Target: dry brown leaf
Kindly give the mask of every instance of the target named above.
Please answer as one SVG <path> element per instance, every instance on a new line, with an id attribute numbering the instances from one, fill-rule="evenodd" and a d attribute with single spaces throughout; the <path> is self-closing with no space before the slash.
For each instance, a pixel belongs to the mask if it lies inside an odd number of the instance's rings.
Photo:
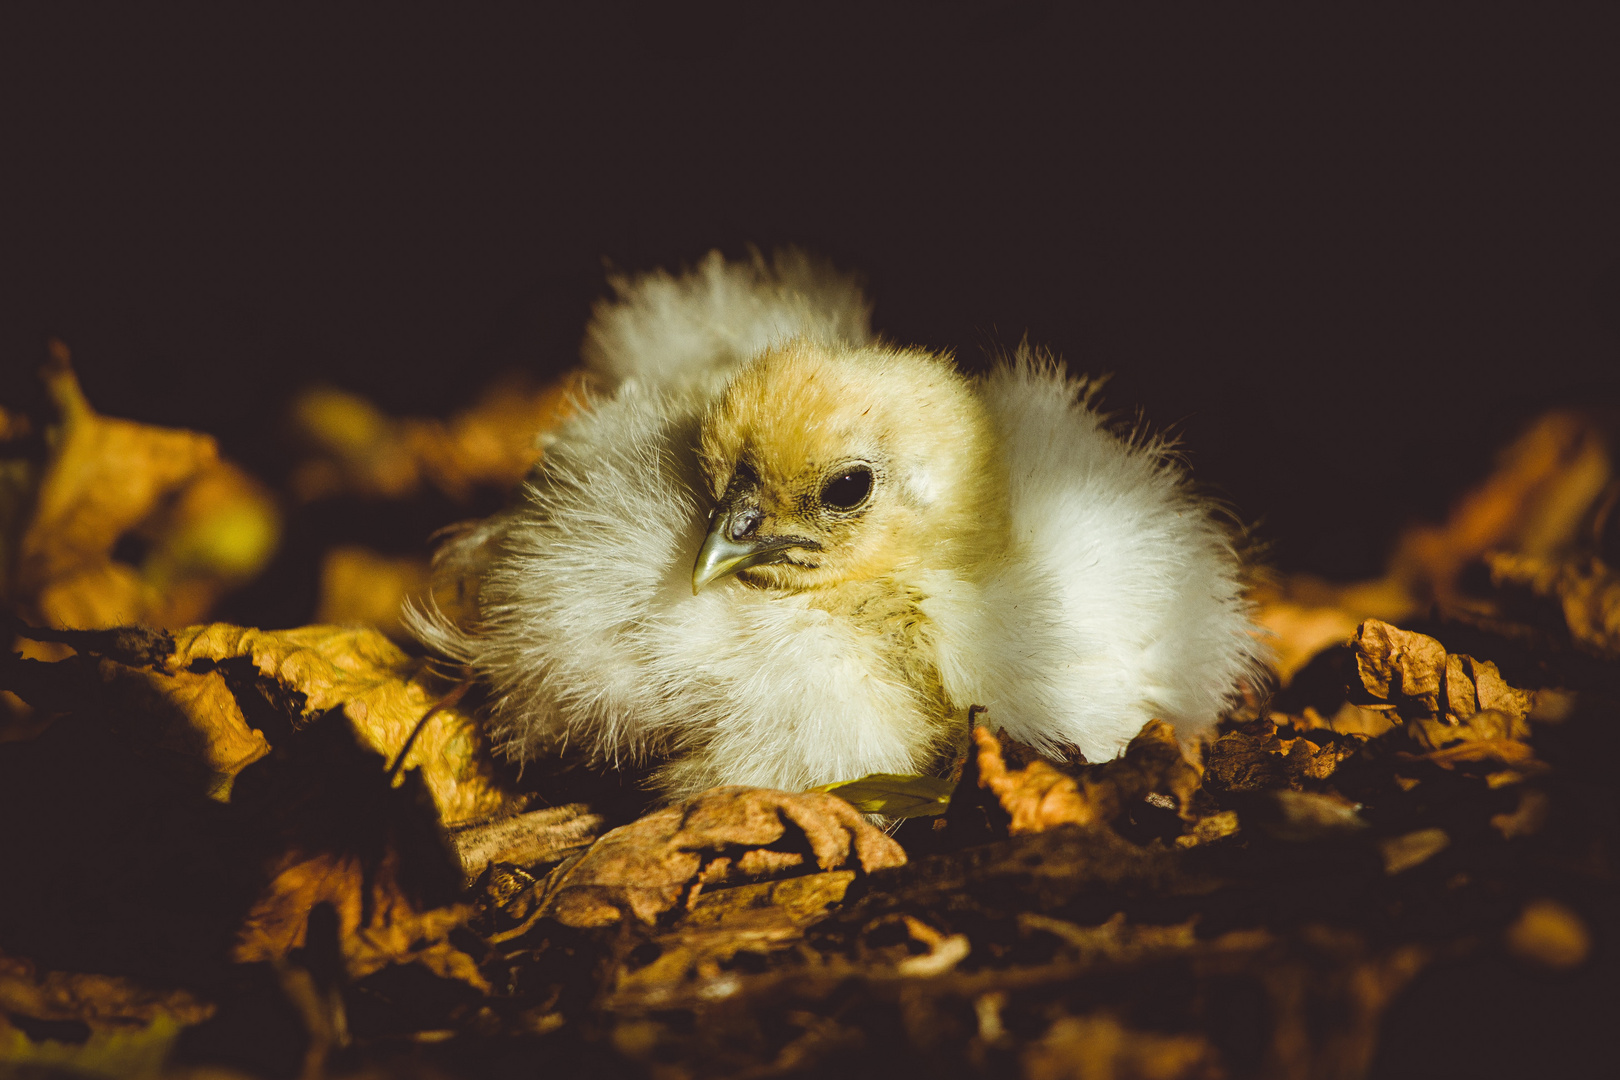
<path id="1" fill-rule="evenodd" d="M 324 853 L 308 856 L 295 853 L 286 856 L 267 889 L 251 909 L 239 933 L 232 959 L 245 963 L 279 959 L 304 944 L 310 910 L 322 902 L 330 903 L 337 914 L 340 947 L 349 977 L 358 979 L 392 963 L 419 962 L 441 977 L 457 979 L 484 990 L 490 989 L 472 959 L 445 940 L 450 931 L 465 922 L 472 908 L 462 903 L 420 912 L 404 895 L 398 881 L 398 857 L 390 848 L 368 880 L 359 856 Z"/>
<path id="2" fill-rule="evenodd" d="M 163 1015 L 185 1025 L 198 1023 L 212 1015 L 214 1006 L 181 989 L 156 989 L 113 975 L 42 971 L 32 961 L 0 955 L 0 1013 L 10 1013 L 41 1020 L 78 1020 L 95 1027 L 143 1027 Z"/>
<path id="3" fill-rule="evenodd" d="M 188 756 L 198 756 L 210 774 L 208 795 L 222 801 L 228 800 L 233 780 L 244 768 L 271 752 L 263 732 L 250 728 L 222 675 L 218 671 L 166 673 L 127 667 L 105 659 L 99 663 L 104 680 L 119 683 L 127 705 L 135 711 L 164 718 L 177 715 L 185 720 L 184 726 L 166 722 L 152 730 L 153 745 L 166 746 Z M 160 703 L 168 708 L 154 707 Z"/>
<path id="4" fill-rule="evenodd" d="M 1441 698 L 1443 681 L 1447 672 L 1447 652 L 1435 638 L 1404 630 L 1379 620 L 1367 620 L 1358 629 L 1352 642 L 1361 688 L 1368 696 L 1367 707 L 1393 709 L 1405 716 L 1444 716 L 1449 710 Z"/>
<path id="5" fill-rule="evenodd" d="M 1462 568 L 1494 549 L 1506 549 L 1532 556 L 1545 556 L 1567 547 L 1575 538 L 1584 517 L 1603 492 L 1614 470 L 1602 428 L 1590 417 L 1577 412 L 1559 411 L 1545 414 L 1503 451 L 1496 469 L 1486 481 L 1459 500 L 1445 526 L 1415 528 L 1404 535 L 1392 560 L 1392 575 L 1430 589 L 1435 597 L 1448 600 Z"/>
<path id="6" fill-rule="evenodd" d="M 806 930 L 840 902 L 857 875 L 852 870 L 842 870 L 703 891 L 670 931 L 652 940 L 659 950 L 656 959 L 642 967 L 621 969 L 617 975 L 613 1007 L 655 1007 L 687 987 L 690 979 L 716 979 L 722 975 L 723 966 L 739 953 L 770 954 L 801 940 Z"/>
<path id="7" fill-rule="evenodd" d="M 1591 935 L 1581 917 L 1562 903 L 1542 897 L 1527 904 L 1516 921 L 1506 930 L 1505 941 L 1509 951 L 1523 959 L 1556 970 L 1565 970 L 1579 966 L 1591 952 Z"/>
<path id="8" fill-rule="evenodd" d="M 684 900 L 689 907 L 705 886 L 738 873 L 753 876 L 812 864 L 825 871 L 856 862 L 865 873 L 905 864 L 902 848 L 838 797 L 819 792 L 793 793 L 746 787 L 720 787 L 678 805 L 658 811 L 604 835 L 580 861 L 562 873 L 546 906 L 546 914 L 569 926 L 584 927 L 612 924 L 628 914 L 649 926 Z M 787 850 L 768 849 L 789 837 L 790 825 L 809 850 L 810 864 L 798 844 Z"/>
<path id="9" fill-rule="evenodd" d="M 1451 841 L 1449 836 L 1444 830 L 1437 828 L 1426 828 L 1382 841 L 1378 846 L 1388 875 L 1398 874 L 1423 863 L 1449 846 Z"/>
<path id="10" fill-rule="evenodd" d="M 1491 825 L 1507 840 L 1533 835 L 1540 831 L 1548 820 L 1551 810 L 1551 801 L 1545 792 L 1533 788 L 1521 792 L 1519 804 L 1513 812 L 1493 815 L 1490 820 Z"/>
<path id="11" fill-rule="evenodd" d="M 972 734 L 976 747 L 979 786 L 994 794 L 1010 818 L 1009 830 L 1013 834 L 1040 832 L 1061 824 L 1085 825 L 1112 821 L 1153 793 L 1175 797 L 1185 816 L 1187 803 L 1201 781 L 1197 767 L 1186 760 L 1172 727 L 1156 719 L 1145 726 L 1116 761 L 1086 768 L 1079 780 L 1032 756 L 1022 769 L 1008 769 L 1001 740 L 986 727 L 976 726 Z"/>
<path id="12" fill-rule="evenodd" d="M 180 626 L 200 618 L 224 592 L 252 578 L 267 562 L 279 537 L 279 515 L 270 496 L 246 474 L 219 459 L 215 442 L 207 435 L 146 425 L 99 415 L 84 398 L 62 343 L 52 342 L 52 358 L 42 372 L 48 394 L 58 413 L 49 456 L 28 506 L 27 524 L 3 530 L 20 536 L 10 597 L 30 618 L 57 627 L 106 627 L 134 623 Z M 115 561 L 111 554 L 122 536 L 143 537 L 150 549 L 139 567 Z"/>
<path id="13" fill-rule="evenodd" d="M 1076 950 L 1082 958 L 1099 958 L 1117 962 L 1134 960 L 1149 954 L 1190 950 L 1198 944 L 1195 931 L 1196 917 L 1183 923 L 1163 925 L 1129 923 L 1124 912 L 1117 912 L 1106 922 L 1097 926 L 1081 926 L 1063 919 L 1032 912 L 1021 912 L 1016 919 L 1022 932 L 1045 932 L 1057 937 Z"/>
<path id="14" fill-rule="evenodd" d="M 474 824 L 452 830 L 449 837 L 469 882 L 477 878 L 491 864 L 495 862 L 526 866 L 557 860 L 574 851 L 587 847 L 597 839 L 605 820 L 600 815 L 588 813 L 585 804 L 573 803 L 565 806 L 541 809 L 493 821 Z"/>
<path id="15" fill-rule="evenodd" d="M 1578 642 L 1610 656 L 1620 653 L 1620 575 L 1600 559 L 1593 557 L 1558 559 L 1498 552 L 1487 557 L 1493 583 L 1514 585 L 1527 588 L 1536 595 L 1558 601 L 1571 637 Z"/>
<path id="16" fill-rule="evenodd" d="M 1438 640 L 1370 619 L 1358 632 L 1353 644 L 1360 682 L 1351 692 L 1361 693 L 1368 708 L 1389 710 L 1407 720 L 1406 733 L 1429 752 L 1429 759 L 1448 767 L 1460 762 L 1492 760 L 1518 766 L 1535 761 L 1527 741 L 1531 733 L 1528 719 L 1534 696 L 1507 684 L 1493 663 L 1447 652 Z"/>
<path id="17" fill-rule="evenodd" d="M 427 557 L 389 557 L 359 546 L 339 546 L 328 550 L 322 562 L 316 622 L 321 624 L 371 626 L 399 641 L 410 637 L 400 618 L 404 603 L 411 599 L 419 600 L 427 596 L 431 588 L 431 569 Z"/>
<path id="18" fill-rule="evenodd" d="M 539 435 L 558 426 L 579 408 L 584 377 L 574 372 L 549 384 L 537 385 L 518 375 L 493 383 L 475 405 L 448 419 L 390 417 L 362 397 L 330 388 L 307 390 L 293 405 L 293 425 L 312 453 L 293 474 L 292 489 L 303 502 L 343 494 L 403 499 L 430 485 L 455 500 L 465 500 L 477 485 L 512 489 L 540 456 Z"/>
<path id="19" fill-rule="evenodd" d="M 1216 1078 L 1225 1076 L 1216 1049 L 1200 1036 L 1166 1034 L 1132 1030 L 1107 1012 L 1089 1016 L 1062 1017 L 1054 1021 L 1043 1037 L 1025 1050 L 1022 1058 L 1024 1074 L 1030 1080 L 1191 1080 L 1195 1078 Z"/>
<path id="20" fill-rule="evenodd" d="M 423 720 L 454 687 L 433 674 L 427 662 L 410 658 L 376 629 L 314 626 L 271 632 L 219 623 L 189 628 L 176 634 L 169 670 L 177 673 L 200 661 L 220 661 L 235 657 L 250 657 L 261 674 L 304 696 L 303 717 L 340 707 L 364 742 L 387 759 L 394 760 Z M 506 815 L 517 805 L 494 771 L 482 728 L 470 714 L 452 706 L 436 710 L 412 743 L 404 766 L 419 768 L 445 824 Z"/>
<path id="21" fill-rule="evenodd" d="M 1344 642 L 1366 619 L 1400 622 L 1435 602 L 1453 604 L 1462 601 L 1456 584 L 1463 569 L 1493 550 L 1506 549 L 1538 565 L 1575 545 L 1582 525 L 1601 498 L 1614 472 L 1612 456 L 1600 424 L 1588 415 L 1565 411 L 1545 414 L 1502 452 L 1495 472 L 1457 501 L 1444 525 L 1417 525 L 1402 533 L 1383 578 L 1343 585 L 1296 573 L 1254 589 L 1257 623 L 1268 631 L 1275 658 L 1273 666 L 1284 683 L 1323 648 Z M 1588 613 L 1583 622 L 1597 632 L 1602 627 L 1620 628 L 1620 621 L 1606 624 L 1598 617 L 1601 606 L 1582 598 Z"/>

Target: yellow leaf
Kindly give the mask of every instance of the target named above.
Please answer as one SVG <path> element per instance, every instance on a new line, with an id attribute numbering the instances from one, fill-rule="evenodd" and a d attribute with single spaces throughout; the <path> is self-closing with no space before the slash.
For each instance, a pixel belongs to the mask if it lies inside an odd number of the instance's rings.
<path id="1" fill-rule="evenodd" d="M 363 742 L 391 761 L 411 742 L 404 768 L 419 768 L 445 825 L 515 811 L 516 805 L 495 774 L 482 728 L 470 714 L 454 707 L 434 709 L 455 685 L 435 675 L 426 662 L 411 658 L 377 630 L 324 626 L 269 631 L 214 623 L 177 632 L 169 671 L 182 672 L 197 662 L 249 657 L 261 674 L 304 696 L 302 715 L 306 718 L 340 707 Z M 432 714 L 413 742 L 411 736 L 428 713 Z"/>
<path id="2" fill-rule="evenodd" d="M 861 812 L 895 818 L 941 815 L 948 808 L 954 785 L 950 781 L 922 775 L 875 773 L 856 780 L 839 782 L 811 789 L 839 796 Z"/>

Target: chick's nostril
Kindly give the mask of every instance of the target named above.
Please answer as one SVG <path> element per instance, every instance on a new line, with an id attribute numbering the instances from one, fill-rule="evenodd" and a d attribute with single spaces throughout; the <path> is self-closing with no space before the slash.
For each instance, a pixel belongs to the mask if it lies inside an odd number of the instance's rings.
<path id="1" fill-rule="evenodd" d="M 740 541 L 752 538 L 757 531 L 763 516 L 761 511 L 750 509 L 739 512 L 732 517 L 727 530 L 730 539 L 734 541 Z"/>

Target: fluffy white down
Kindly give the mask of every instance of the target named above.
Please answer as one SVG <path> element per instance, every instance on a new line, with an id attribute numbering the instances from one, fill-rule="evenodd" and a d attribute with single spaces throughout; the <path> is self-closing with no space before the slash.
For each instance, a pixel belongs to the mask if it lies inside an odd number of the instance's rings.
<path id="1" fill-rule="evenodd" d="M 810 325 L 839 340 L 865 339 L 866 302 L 848 281 L 817 270 L 805 293 L 787 285 L 782 262 L 736 267 L 711 258 L 684 279 L 653 276 L 621 288 L 620 307 L 600 309 L 593 324 L 594 362 L 623 381 L 616 395 L 594 403 L 555 435 L 520 504 L 476 534 L 476 544 L 493 544 L 481 596 L 482 624 L 468 633 L 425 615 L 416 621 L 423 639 L 474 664 L 497 691 L 493 720 L 508 749 L 521 758 L 559 742 L 581 745 L 602 756 L 669 754 L 662 786 L 676 798 L 721 783 L 797 789 L 870 774 L 924 769 L 939 720 L 914 690 L 886 669 L 854 623 L 729 578 L 693 596 L 690 574 L 707 522 L 696 458 L 698 420 L 721 375 L 760 346 Z M 1013 538 L 1004 557 L 968 576 L 937 572 L 922 582 L 927 631 L 944 688 L 957 709 L 978 703 L 1016 738 L 1050 752 L 1071 744 L 1093 761 L 1114 757 L 1149 718 L 1166 719 L 1186 738 L 1208 729 L 1260 654 L 1239 582 L 1239 562 L 1208 505 L 1190 493 L 1181 470 L 1156 441 L 1118 438 L 1091 405 L 1088 388 L 1050 360 L 1023 349 L 978 382 L 1005 451 Z"/>
<path id="2" fill-rule="evenodd" d="M 523 507 L 507 521 L 503 556 L 495 561 L 484 583 L 482 631 L 456 649 L 487 675 L 500 693 L 495 715 L 499 733 L 519 757 L 549 743 L 580 741 L 605 756 L 653 751 L 677 755 L 663 782 L 674 794 L 686 794 L 724 782 L 794 790 L 876 771 L 906 772 L 922 765 L 915 753 L 928 742 L 929 721 L 908 687 L 876 670 L 852 625 L 791 598 L 774 598 L 731 579 L 693 596 L 690 573 L 704 534 L 706 508 L 700 505 L 695 443 L 702 398 L 694 393 L 667 395 L 633 386 L 581 416 L 553 444 Z M 898 723 L 873 724 L 873 716 L 897 717 Z"/>
<path id="3" fill-rule="evenodd" d="M 1186 740 L 1208 729 L 1233 697 L 1240 679 L 1257 674 L 1261 654 L 1240 582 L 1240 562 L 1208 503 L 1192 494 L 1178 465 L 1158 440 L 1118 437 L 1091 404 L 1091 389 L 1050 359 L 1023 348 L 980 380 L 980 388 L 1007 457 L 1013 544 L 1007 556 L 975 582 L 939 580 L 923 608 L 938 627 L 935 642 L 944 685 L 954 700 L 985 704 L 992 719 L 1021 741 L 1050 752 L 1071 744 L 1091 761 L 1110 760 L 1152 718 L 1168 720 Z"/>
<path id="4" fill-rule="evenodd" d="M 713 250 L 694 268 L 679 277 L 664 271 L 609 279 L 616 298 L 597 303 L 581 349 L 588 368 L 609 388 L 630 382 L 669 389 L 704 385 L 771 345 L 801 337 L 832 344 L 861 345 L 870 341 L 870 305 L 856 279 L 794 248 L 776 251 L 769 261 L 755 251 L 747 261 L 730 262 Z"/>

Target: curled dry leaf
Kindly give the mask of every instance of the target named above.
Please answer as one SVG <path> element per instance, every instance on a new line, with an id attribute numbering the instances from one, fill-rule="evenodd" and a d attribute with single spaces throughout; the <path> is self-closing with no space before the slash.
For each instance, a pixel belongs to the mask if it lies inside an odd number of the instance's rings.
<path id="1" fill-rule="evenodd" d="M 18 537 L 14 576 L 7 589 L 13 602 L 35 619 L 57 627 L 106 627 L 132 623 L 180 626 L 203 617 L 220 595 L 255 576 L 269 560 L 279 538 L 279 514 L 269 493 L 238 468 L 220 460 L 212 437 L 102 416 L 87 401 L 72 370 L 66 346 L 52 342 L 52 358 L 41 373 L 57 414 L 47 455 L 30 498 L 7 499 L 3 512 L 27 516 L 25 521 L 8 521 L 0 531 Z M 147 551 L 138 567 L 113 559 L 114 547 L 126 536 L 138 537 Z"/>
<path id="2" fill-rule="evenodd" d="M 34 962 L 0 954 L 0 1012 L 46 1021 L 77 1020 L 96 1028 L 142 1027 L 162 1016 L 183 1024 L 195 1024 L 211 1016 L 215 1007 L 181 989 L 156 989 L 119 976 L 41 970 Z"/>
<path id="3" fill-rule="evenodd" d="M 365 743 L 391 761 L 397 757 L 429 712 L 433 713 L 412 742 L 404 766 L 419 768 L 445 824 L 501 815 L 516 809 L 515 800 L 494 772 L 482 730 L 471 715 L 453 706 L 435 709 L 454 685 L 434 675 L 426 662 L 410 658 L 377 630 L 318 626 L 271 632 L 220 623 L 189 628 L 177 634 L 169 672 L 183 672 L 196 664 L 247 656 L 262 675 L 303 696 L 303 718 L 340 707 Z"/>
<path id="4" fill-rule="evenodd" d="M 166 662 L 173 643 L 167 634 L 133 629 L 54 631 L 21 627 L 21 633 L 80 650 L 80 657 L 43 663 L 18 657 L 0 663 L 0 680 L 24 701 L 46 713 L 84 709 L 112 715 L 104 722 L 138 727 L 142 744 L 167 753 L 169 761 L 188 775 L 203 770 L 205 791 L 211 798 L 227 801 L 234 778 L 246 767 L 269 753 L 270 747 L 263 733 L 250 727 L 223 676 L 218 671 L 152 670 Z"/>
<path id="5" fill-rule="evenodd" d="M 1304 737 L 1284 739 L 1267 723 L 1264 731 L 1256 732 L 1253 725 L 1221 735 L 1209 747 L 1206 755 L 1204 785 L 1212 791 L 1239 792 L 1277 790 L 1301 786 L 1307 781 L 1326 780 L 1346 760 L 1355 754 L 1359 746 L 1358 739 L 1335 740 L 1326 738 L 1320 743 Z"/>
<path id="6" fill-rule="evenodd" d="M 461 502 L 478 486 L 512 489 L 542 453 L 536 437 L 565 421 L 578 408 L 584 381 L 577 372 L 545 385 L 536 385 L 521 376 L 493 383 L 476 404 L 448 419 L 390 417 L 360 396 L 329 388 L 307 390 L 293 405 L 292 422 L 310 452 L 292 476 L 293 491 L 303 502 L 341 494 L 404 499 L 429 486 Z"/>
<path id="7" fill-rule="evenodd" d="M 1574 544 L 1614 473 L 1613 457 L 1599 421 L 1571 410 L 1545 413 L 1501 453 L 1495 470 L 1481 484 L 1458 499 L 1444 525 L 1418 525 L 1403 532 L 1381 578 L 1341 586 L 1301 573 L 1264 583 L 1254 590 L 1257 621 L 1270 634 L 1276 672 L 1285 682 L 1323 648 L 1344 642 L 1367 618 L 1399 622 L 1437 601 L 1448 605 L 1461 599 L 1457 583 L 1464 568 L 1494 550 L 1507 550 L 1539 567 Z M 1597 629 L 1607 624 L 1588 616 L 1571 620 Z M 1597 615 L 1599 607 L 1582 598 L 1574 603 Z"/>
<path id="8" fill-rule="evenodd" d="M 1602 560 L 1594 557 L 1560 559 L 1498 552 L 1487 557 L 1493 584 L 1525 587 L 1536 595 L 1559 602 L 1571 639 L 1610 657 L 1620 653 L 1620 576 Z"/>
<path id="9" fill-rule="evenodd" d="M 1387 710 L 1407 720 L 1407 734 L 1430 752 L 1430 759 L 1447 766 L 1464 761 L 1496 760 L 1519 766 L 1534 761 L 1534 754 L 1527 742 L 1533 695 L 1509 685 L 1493 663 L 1447 652 L 1438 640 L 1371 619 L 1360 628 L 1353 643 L 1360 685 L 1351 688 L 1369 708 Z"/>
<path id="10" fill-rule="evenodd" d="M 974 727 L 973 736 L 976 747 L 979 786 L 994 794 L 1011 819 L 1008 828 L 1012 834 L 1040 832 L 1060 824 L 1086 825 L 1113 821 L 1153 792 L 1173 796 L 1184 810 L 1199 784 L 1199 770 L 1185 759 L 1172 728 L 1163 721 L 1149 721 L 1116 761 L 1086 768 L 1078 780 L 1035 758 L 1019 770 L 1008 769 L 999 738 L 984 726 Z"/>
<path id="11" fill-rule="evenodd" d="M 692 980 L 721 980 L 725 965 L 741 952 L 762 956 L 781 950 L 802 939 L 805 931 L 841 901 L 857 874 L 849 869 L 703 891 L 672 929 L 652 940 L 658 954 L 652 962 L 636 968 L 621 968 L 617 975 L 613 1006 L 659 1007 L 692 990 Z M 697 992 L 704 997 L 718 997 L 723 986 L 700 983 Z"/>
<path id="12" fill-rule="evenodd" d="M 324 853 L 311 856 L 288 854 L 243 923 L 232 958 L 239 962 L 276 960 L 304 944 L 311 909 L 323 902 L 331 904 L 337 915 L 340 948 L 349 978 L 361 978 L 391 963 L 419 962 L 440 977 L 458 979 L 481 989 L 489 989 L 473 960 L 446 940 L 448 933 L 466 920 L 472 909 L 463 903 L 419 911 L 400 888 L 398 855 L 390 849 L 369 876 L 359 856 Z"/>
<path id="13" fill-rule="evenodd" d="M 1504 549 L 1532 556 L 1545 556 L 1569 546 L 1613 474 L 1611 455 L 1600 424 L 1584 413 L 1556 410 L 1540 417 L 1500 454 L 1496 469 L 1484 482 L 1458 500 L 1444 526 L 1411 528 L 1401 539 L 1391 562 L 1392 575 L 1412 583 L 1421 600 L 1452 598 L 1461 569 L 1493 550 Z"/>
<path id="14" fill-rule="evenodd" d="M 866 873 L 905 864 L 905 851 L 843 800 L 821 792 L 792 793 L 747 787 L 720 787 L 607 833 L 557 881 L 544 912 L 566 925 L 581 927 L 608 925 L 628 915 L 648 925 L 683 901 L 689 906 L 704 887 L 734 874 L 753 876 L 812 864 L 826 871 L 854 862 Z"/>
<path id="15" fill-rule="evenodd" d="M 492 862 L 528 866 L 557 860 L 572 852 L 587 847 L 597 839 L 605 819 L 589 812 L 584 804 L 574 803 L 563 806 L 536 810 L 489 822 L 482 822 L 451 830 L 449 838 L 461 862 L 468 882 L 475 880 Z"/>

